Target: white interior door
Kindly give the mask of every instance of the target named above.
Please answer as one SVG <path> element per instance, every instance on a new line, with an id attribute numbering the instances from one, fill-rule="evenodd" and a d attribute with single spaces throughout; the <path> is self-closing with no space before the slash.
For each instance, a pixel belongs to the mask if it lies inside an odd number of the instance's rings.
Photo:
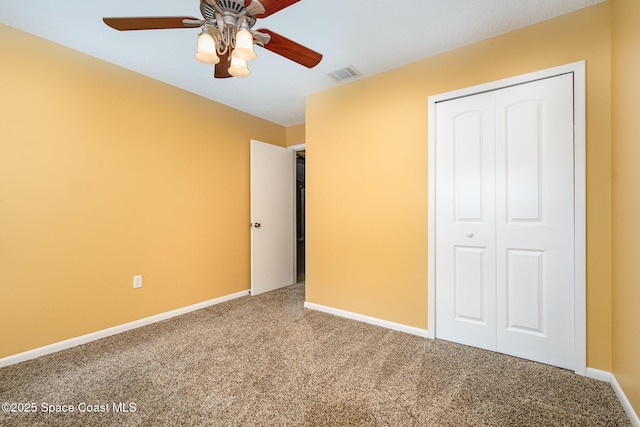
<path id="1" fill-rule="evenodd" d="M 573 80 L 570 74 L 436 104 L 436 337 L 446 339 L 571 369 L 574 365 L 574 303 Z"/>
<path id="2" fill-rule="evenodd" d="M 495 236 L 495 105 L 493 94 L 488 93 L 438 104 L 436 118 L 437 133 L 436 144 L 437 159 L 436 176 L 437 235 L 436 244 L 437 267 L 436 271 L 437 337 L 491 350 L 496 350 L 496 308 L 495 267 L 496 259 Z"/>
<path id="3" fill-rule="evenodd" d="M 257 141 L 252 140 L 250 157 L 251 207 L 251 294 L 256 295 L 293 284 L 294 280 L 294 240 L 295 159 L 293 150 Z"/>
<path id="4" fill-rule="evenodd" d="M 570 369 L 574 369 L 574 284 L 573 97 L 573 79 L 571 73 L 496 91 L 496 189 L 496 208 L 497 275 L 498 351 Z"/>

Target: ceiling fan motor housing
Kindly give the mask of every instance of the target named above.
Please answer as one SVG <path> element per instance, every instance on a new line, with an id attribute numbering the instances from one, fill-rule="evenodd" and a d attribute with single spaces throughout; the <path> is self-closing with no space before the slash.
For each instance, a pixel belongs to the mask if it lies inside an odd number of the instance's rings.
<path id="1" fill-rule="evenodd" d="M 244 5 L 244 1 L 236 0 L 219 0 L 218 4 L 220 8 L 226 11 L 231 11 L 236 13 L 237 14 L 241 12 L 245 9 Z"/>
<path id="2" fill-rule="evenodd" d="M 243 19 L 251 29 L 255 24 L 256 20 L 244 6 L 244 1 L 240 0 L 220 0 L 217 4 L 218 8 L 222 11 L 222 18 L 225 25 L 235 28 L 237 28 L 240 23 L 238 18 L 241 13 L 245 12 L 247 13 Z M 212 1 L 201 0 L 201 12 L 205 20 L 215 25 L 217 12 L 215 8 L 209 4 Z"/>

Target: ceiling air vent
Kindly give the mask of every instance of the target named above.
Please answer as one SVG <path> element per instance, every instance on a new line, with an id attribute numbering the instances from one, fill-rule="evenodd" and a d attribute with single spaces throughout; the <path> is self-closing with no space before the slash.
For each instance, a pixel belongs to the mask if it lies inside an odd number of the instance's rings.
<path id="1" fill-rule="evenodd" d="M 363 76 L 363 74 L 351 65 L 347 66 L 347 67 L 328 73 L 328 76 L 336 82 L 339 83 L 357 78 Z"/>

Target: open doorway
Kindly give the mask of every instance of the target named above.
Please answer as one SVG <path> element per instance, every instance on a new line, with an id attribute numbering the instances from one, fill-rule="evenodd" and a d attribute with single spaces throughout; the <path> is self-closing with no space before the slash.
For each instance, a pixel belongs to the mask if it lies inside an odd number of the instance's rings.
<path id="1" fill-rule="evenodd" d="M 305 236 L 305 149 L 296 151 L 296 259 L 297 283 L 305 282 L 305 249 L 306 245 Z"/>

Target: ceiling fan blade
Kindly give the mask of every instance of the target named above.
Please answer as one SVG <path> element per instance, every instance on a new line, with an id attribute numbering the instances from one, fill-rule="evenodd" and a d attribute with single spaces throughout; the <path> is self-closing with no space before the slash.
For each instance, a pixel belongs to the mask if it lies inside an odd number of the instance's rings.
<path id="1" fill-rule="evenodd" d="M 120 31 L 142 30 L 159 29 L 186 28 L 196 28 L 201 26 L 201 20 L 191 17 L 105 17 L 103 19 L 104 23 L 110 27 Z"/>
<path id="2" fill-rule="evenodd" d="M 314 68 L 322 59 L 323 55 L 282 36 L 267 29 L 258 29 L 257 32 L 269 35 L 270 36 L 270 40 L 264 44 L 264 48 L 271 51 L 308 68 Z"/>
<path id="3" fill-rule="evenodd" d="M 264 18 L 273 14 L 296 3 L 301 0 L 255 0 L 261 3 L 265 10 L 265 12 L 261 14 L 255 15 L 256 18 Z M 245 0 L 245 8 L 247 6 Z"/>
<path id="4" fill-rule="evenodd" d="M 232 77 L 228 70 L 230 66 L 230 55 L 225 55 L 220 58 L 220 62 L 215 65 L 214 78 L 228 78 Z"/>

